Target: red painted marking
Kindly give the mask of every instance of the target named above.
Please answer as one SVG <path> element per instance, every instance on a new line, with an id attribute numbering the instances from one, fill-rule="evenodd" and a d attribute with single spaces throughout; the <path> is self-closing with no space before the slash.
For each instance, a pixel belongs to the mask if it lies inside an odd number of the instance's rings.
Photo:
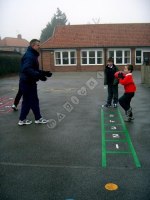
<path id="1" fill-rule="evenodd" d="M 5 114 L 3 113 L 8 113 L 12 111 L 11 105 L 13 104 L 14 99 L 10 97 L 1 97 L 0 100 L 0 104 L 1 102 L 0 107 L 0 113 Z"/>

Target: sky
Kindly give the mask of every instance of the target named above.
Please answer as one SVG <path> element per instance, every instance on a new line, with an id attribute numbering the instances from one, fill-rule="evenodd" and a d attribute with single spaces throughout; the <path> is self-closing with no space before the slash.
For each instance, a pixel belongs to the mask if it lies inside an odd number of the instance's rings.
<path id="1" fill-rule="evenodd" d="M 18 34 L 21 34 L 23 38 L 29 41 L 34 38 L 39 39 L 41 34 L 41 30 L 45 28 L 48 22 L 50 22 L 52 18 L 56 12 L 57 8 L 66 14 L 68 21 L 71 25 L 78 24 L 93 24 L 97 22 L 102 24 L 109 23 L 150 23 L 150 0 L 0 0 L 0 36 L 2 40 L 5 37 L 14 37 L 16 38 Z"/>

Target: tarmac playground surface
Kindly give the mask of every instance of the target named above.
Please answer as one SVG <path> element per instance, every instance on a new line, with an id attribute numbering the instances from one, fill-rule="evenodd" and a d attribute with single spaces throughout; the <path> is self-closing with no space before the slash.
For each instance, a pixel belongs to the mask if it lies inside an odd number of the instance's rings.
<path id="1" fill-rule="evenodd" d="M 150 89 L 141 83 L 141 76 L 139 70 L 133 73 L 137 88 L 137 92 L 131 103 L 135 119 L 132 123 L 123 122 L 124 113 L 122 108 L 102 108 L 101 104 L 104 104 L 107 97 L 107 90 L 103 88 L 103 72 L 85 72 L 63 73 L 54 73 L 52 77 L 46 82 L 38 82 L 38 92 L 42 116 L 50 120 L 47 125 L 41 125 L 33 124 L 26 126 L 17 126 L 20 109 L 18 105 L 19 111 L 16 112 L 12 111 L 11 106 L 18 89 L 18 76 L 13 76 L 0 79 L 0 200 L 150 200 L 150 97 Z M 119 85 L 119 96 L 123 95 L 123 87 Z M 34 120 L 32 112 L 29 112 L 28 119 Z M 106 184 L 114 183 L 110 185 Z"/>

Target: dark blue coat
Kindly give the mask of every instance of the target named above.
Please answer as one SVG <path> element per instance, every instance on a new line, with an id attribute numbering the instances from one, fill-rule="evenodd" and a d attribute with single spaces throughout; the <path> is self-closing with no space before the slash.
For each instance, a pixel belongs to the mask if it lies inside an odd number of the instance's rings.
<path id="1" fill-rule="evenodd" d="M 117 85 L 118 83 L 118 79 L 115 78 L 114 75 L 118 70 L 118 67 L 117 66 L 113 64 L 112 68 L 108 67 L 108 65 L 105 67 L 104 72 L 104 85 Z"/>
<path id="2" fill-rule="evenodd" d="M 40 76 L 39 64 L 38 59 L 39 53 L 31 47 L 29 46 L 26 52 L 22 58 L 21 62 L 20 71 L 20 82 L 26 82 L 32 84 L 37 84 L 35 83 L 39 80 Z"/>

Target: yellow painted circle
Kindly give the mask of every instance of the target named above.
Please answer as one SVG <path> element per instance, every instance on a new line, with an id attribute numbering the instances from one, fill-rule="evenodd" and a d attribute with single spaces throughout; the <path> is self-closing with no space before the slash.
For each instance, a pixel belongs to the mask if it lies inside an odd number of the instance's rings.
<path id="1" fill-rule="evenodd" d="M 113 183 L 108 183 L 105 185 L 105 189 L 112 191 L 117 190 L 118 189 L 118 185 L 117 185 Z"/>

